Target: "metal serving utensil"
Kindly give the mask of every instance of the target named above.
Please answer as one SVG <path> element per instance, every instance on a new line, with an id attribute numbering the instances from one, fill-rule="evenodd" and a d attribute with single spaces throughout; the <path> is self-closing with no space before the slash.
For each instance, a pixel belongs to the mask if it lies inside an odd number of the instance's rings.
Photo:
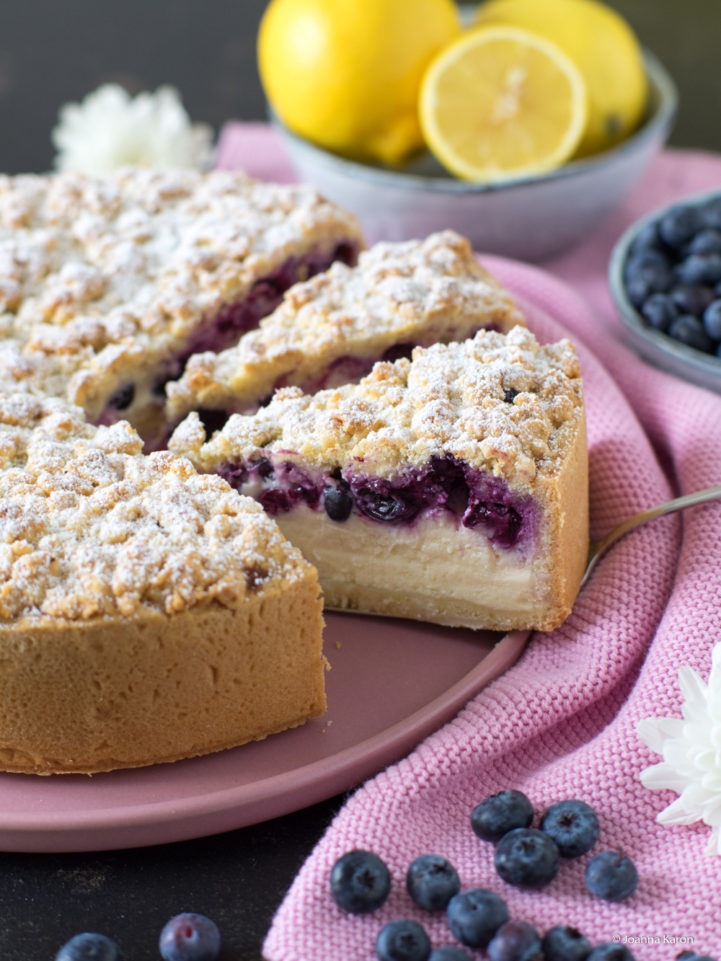
<path id="1" fill-rule="evenodd" d="M 600 557 L 618 540 L 627 533 L 648 521 L 667 514 L 717 499 L 721 497 L 721 484 L 713 487 L 682 496 L 648 509 L 642 511 L 625 520 L 601 538 L 590 542 L 587 564 L 581 582 L 581 587 L 585 584 Z"/>

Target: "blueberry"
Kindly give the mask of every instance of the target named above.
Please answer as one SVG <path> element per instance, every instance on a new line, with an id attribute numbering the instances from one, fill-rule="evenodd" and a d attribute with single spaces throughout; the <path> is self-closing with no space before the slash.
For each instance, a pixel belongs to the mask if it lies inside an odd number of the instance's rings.
<path id="1" fill-rule="evenodd" d="M 415 921 L 409 920 L 396 920 L 386 923 L 381 929 L 376 940 L 376 953 L 380 961 L 427 961 L 431 951 L 431 944 L 429 936 L 423 927 Z"/>
<path id="2" fill-rule="evenodd" d="M 715 289 L 702 285 L 677 285 L 670 290 L 669 295 L 674 304 L 678 307 L 680 313 L 688 313 L 695 316 L 701 316 L 705 309 L 715 298 Z"/>
<path id="3" fill-rule="evenodd" d="M 63 945 L 55 956 L 55 961 L 121 961 L 121 955 L 119 947 L 114 941 L 102 934 L 87 932 L 76 935 Z"/>
<path id="4" fill-rule="evenodd" d="M 707 307 L 703 314 L 703 327 L 708 336 L 715 340 L 721 340 L 721 299 L 716 299 Z"/>
<path id="5" fill-rule="evenodd" d="M 541 818 L 540 828 L 554 840 L 561 856 L 571 858 L 586 854 L 593 846 L 600 836 L 600 827 L 596 813 L 591 806 L 582 801 L 570 799 L 552 804 Z"/>
<path id="6" fill-rule="evenodd" d="M 698 254 L 721 253 L 721 230 L 708 227 L 701 230 L 691 239 L 686 250 L 686 254 Z"/>
<path id="7" fill-rule="evenodd" d="M 430 955 L 428 961 L 472 961 L 470 955 L 462 949 L 456 946 L 450 945 L 444 945 L 433 950 Z"/>
<path id="8" fill-rule="evenodd" d="M 336 487 L 327 487 L 324 492 L 323 499 L 323 503 L 326 514 L 332 520 L 338 522 L 345 521 L 349 517 L 353 507 L 353 499 L 349 492 Z"/>
<path id="9" fill-rule="evenodd" d="M 656 221 L 652 220 L 639 229 L 630 246 L 630 255 L 634 255 L 649 250 L 660 250 L 663 244 L 658 233 L 658 225 Z"/>
<path id="10" fill-rule="evenodd" d="M 471 947 L 486 947 L 496 932 L 509 918 L 508 908 L 501 897 L 491 890 L 477 888 L 460 892 L 450 900 L 447 910 L 447 918 L 449 927 L 454 936 L 462 943 Z"/>
<path id="11" fill-rule="evenodd" d="M 545 961 L 585 961 L 590 953 L 592 948 L 591 942 L 575 928 L 567 925 L 557 925 L 548 930 L 544 936 L 543 943 L 544 957 Z"/>
<path id="12" fill-rule="evenodd" d="M 692 253 L 678 264 L 676 270 L 676 275 L 683 284 L 692 285 L 705 285 L 712 286 L 721 281 L 721 253 Z"/>
<path id="13" fill-rule="evenodd" d="M 625 945 L 617 943 L 606 942 L 596 946 L 587 957 L 586 961 L 634 961 L 634 956 Z"/>
<path id="14" fill-rule="evenodd" d="M 635 891 L 638 881 L 638 875 L 633 861 L 620 850 L 607 850 L 593 856 L 586 867 L 586 885 L 591 893 L 607 901 L 620 901 L 626 899 Z"/>
<path id="15" fill-rule="evenodd" d="M 649 296 L 640 307 L 640 312 L 650 326 L 657 330 L 665 332 L 672 321 L 679 313 L 678 307 L 666 293 L 657 292 Z"/>
<path id="16" fill-rule="evenodd" d="M 119 388 L 110 398 L 108 402 L 108 406 L 117 410 L 124 410 L 128 408 L 134 399 L 135 393 L 135 386 L 131 383 Z"/>
<path id="17" fill-rule="evenodd" d="M 526 921 L 520 920 L 509 920 L 500 927 L 488 945 L 487 949 L 490 961 L 544 961 L 541 938 L 533 925 Z"/>
<path id="18" fill-rule="evenodd" d="M 721 230 L 721 196 L 717 196 L 705 201 L 699 208 L 699 214 L 701 222 L 704 226 Z"/>
<path id="19" fill-rule="evenodd" d="M 648 248 L 630 256 L 624 266 L 624 277 L 628 279 L 634 276 L 643 276 L 653 279 L 659 276 L 668 274 L 671 265 L 665 254 L 658 249 Z"/>
<path id="20" fill-rule="evenodd" d="M 421 907 L 431 911 L 441 910 L 446 908 L 452 896 L 458 893 L 461 885 L 457 871 L 449 861 L 441 856 L 433 854 L 425 854 L 416 858 L 408 868 L 406 879 L 407 890 L 412 900 Z"/>
<path id="21" fill-rule="evenodd" d="M 491 841 L 497 841 L 510 830 L 520 827 L 528 827 L 533 819 L 533 809 L 530 801 L 522 792 L 512 789 L 508 789 L 487 797 L 474 808 L 471 814 L 471 825 L 474 832 L 481 839 Z"/>
<path id="22" fill-rule="evenodd" d="M 701 320 L 689 314 L 681 314 L 672 321 L 668 329 L 668 335 L 679 342 L 700 351 L 709 352 L 713 349 L 714 343 L 707 333 Z"/>
<path id="23" fill-rule="evenodd" d="M 662 216 L 658 223 L 658 232 L 660 237 L 669 247 L 679 249 L 698 231 L 702 224 L 701 214 L 697 207 L 690 205 L 677 205 Z"/>
<path id="24" fill-rule="evenodd" d="M 186 912 L 175 916 L 168 921 L 163 928 L 159 940 L 159 951 L 164 961 L 215 961 L 220 951 L 220 935 L 216 924 L 209 918 L 201 914 Z"/>
<path id="25" fill-rule="evenodd" d="M 496 870 L 502 879 L 515 886 L 527 888 L 540 888 L 549 883 L 557 874 L 560 859 L 558 847 L 551 837 L 542 831 L 531 828 L 516 828 L 503 836 L 498 843 L 494 858 Z"/>
<path id="26" fill-rule="evenodd" d="M 650 251 L 630 258 L 624 269 L 624 281 L 628 297 L 635 306 L 640 306 L 651 294 L 668 290 L 673 281 L 673 274 L 663 254 L 655 251 Z"/>
<path id="27" fill-rule="evenodd" d="M 390 891 L 391 882 L 389 870 L 382 859 L 372 852 L 361 850 L 351 850 L 338 859 L 331 870 L 330 879 L 331 895 L 338 906 L 351 913 L 360 914 L 372 912 L 384 903 Z"/>
<path id="28" fill-rule="evenodd" d="M 706 954 L 700 955 L 690 950 L 684 950 L 676 956 L 676 961 L 717 961 L 709 955 Z"/>

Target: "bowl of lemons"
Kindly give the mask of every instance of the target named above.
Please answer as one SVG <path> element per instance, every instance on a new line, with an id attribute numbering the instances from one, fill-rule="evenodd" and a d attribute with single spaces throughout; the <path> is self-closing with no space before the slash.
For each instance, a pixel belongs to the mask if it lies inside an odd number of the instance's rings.
<path id="1" fill-rule="evenodd" d="M 478 251 L 533 261 L 545 259 L 582 242 L 624 198 L 670 134 L 677 107 L 677 88 L 661 63 L 642 46 L 626 20 L 600 0 L 494 0 L 459 7 L 450 0 L 367 0 L 362 4 L 339 4 L 334 0 L 271 0 L 260 24 L 257 61 L 271 116 L 298 176 L 358 216 L 369 242 L 408 239 L 450 227 L 467 236 Z"/>

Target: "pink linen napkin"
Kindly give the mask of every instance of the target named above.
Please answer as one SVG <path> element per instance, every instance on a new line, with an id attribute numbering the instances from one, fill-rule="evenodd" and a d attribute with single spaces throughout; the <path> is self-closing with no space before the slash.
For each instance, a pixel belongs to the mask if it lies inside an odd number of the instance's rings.
<path id="1" fill-rule="evenodd" d="M 721 504 L 714 503 L 652 522 L 626 537 L 601 562 L 567 622 L 551 634 L 535 634 L 518 662 L 406 758 L 375 776 L 351 796 L 303 866 L 278 911 L 263 949 L 268 961 L 373 961 L 376 933 L 387 920 L 412 917 L 426 927 L 434 946 L 454 943 L 444 917 L 414 907 L 405 891 L 405 872 L 413 857 L 429 851 L 447 856 L 458 869 L 464 887 L 489 887 L 506 899 L 512 917 L 528 919 L 542 931 L 555 924 L 572 924 L 595 942 L 619 940 L 640 960 L 669 961 L 684 949 L 721 954 L 721 858 L 705 853 L 710 829 L 703 824 L 667 827 L 654 820 L 676 795 L 645 789 L 639 779 L 640 770 L 660 760 L 639 738 L 635 725 L 644 717 L 681 716 L 677 671 L 685 663 L 707 678 L 712 646 L 721 640 Z M 607 289 L 606 270 L 611 247 L 625 227 L 645 211 L 676 198 L 721 185 L 721 157 L 671 149 L 659 156 L 625 203 L 582 246 L 540 268 L 482 255 L 481 259 L 514 293 L 541 341 L 571 336 L 581 357 L 587 403 L 590 458 L 592 532 L 596 537 L 630 514 L 673 496 L 721 482 L 721 397 L 651 368 L 625 347 Z M 564 862 L 555 880 L 542 891 L 524 892 L 502 882 L 494 871 L 491 845 L 478 840 L 469 827 L 470 810 L 484 797 L 509 786 L 525 791 L 539 812 L 556 800 L 576 796 L 594 805 L 603 827 L 597 849 L 622 847 L 635 861 L 641 879 L 637 891 L 627 902 L 612 905 L 590 896 L 584 884 L 585 857 Z M 351 848 L 372 849 L 388 863 L 394 884 L 386 905 L 370 916 L 349 916 L 333 905 L 327 889 L 332 862 Z M 279 181 L 294 178 L 271 131 L 266 126 L 231 124 L 221 138 L 218 163 Z"/>

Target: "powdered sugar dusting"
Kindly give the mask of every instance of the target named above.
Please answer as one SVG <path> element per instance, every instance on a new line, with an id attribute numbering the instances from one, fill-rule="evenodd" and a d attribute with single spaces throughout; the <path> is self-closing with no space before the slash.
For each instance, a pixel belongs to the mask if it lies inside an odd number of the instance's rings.
<path id="1" fill-rule="evenodd" d="M 72 621 L 108 616 L 131 616 L 148 607 L 168 614 L 215 603 L 231 608 L 241 603 L 247 594 L 298 577 L 308 566 L 255 502 L 232 491 L 218 476 L 197 474 L 188 461 L 165 452 L 143 456 L 141 439 L 125 421 L 96 429 L 85 422 L 82 411 L 57 400 L 37 398 L 27 394 L 0 394 L 0 619 L 43 616 Z"/>

